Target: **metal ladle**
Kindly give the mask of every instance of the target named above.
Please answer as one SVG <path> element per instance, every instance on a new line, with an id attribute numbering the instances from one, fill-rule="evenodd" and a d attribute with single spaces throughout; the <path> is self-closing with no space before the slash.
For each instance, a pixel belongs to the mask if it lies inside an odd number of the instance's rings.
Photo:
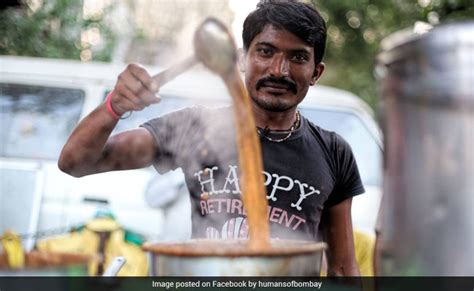
<path id="1" fill-rule="evenodd" d="M 201 61 L 207 68 L 221 76 L 229 75 L 236 65 L 237 59 L 236 46 L 234 41 L 226 26 L 216 19 L 212 18 L 207 18 L 197 29 L 194 36 L 194 54 L 184 60 L 161 72 L 152 77 L 160 87 L 186 71 Z"/>
<path id="2" fill-rule="evenodd" d="M 256 131 L 256 127 L 249 97 L 240 76 L 237 66 L 237 52 L 235 42 L 231 34 L 223 23 L 213 18 L 208 18 L 196 30 L 194 38 L 194 55 L 158 74 L 153 77 L 161 86 L 193 66 L 198 62 L 202 63 L 209 69 L 220 76 L 226 85 L 233 99 L 233 106 L 237 132 L 237 142 L 241 175 L 241 184 L 243 196 L 243 202 L 247 215 L 247 222 L 249 226 L 249 247 L 254 250 L 263 250 L 269 246 L 269 227 L 267 217 L 267 207 L 266 192 L 263 179 L 263 166 L 260 143 Z"/>
<path id="3" fill-rule="evenodd" d="M 246 89 L 241 79 L 237 65 L 237 52 L 234 39 L 224 24 L 216 19 L 209 18 L 198 28 L 195 34 L 194 43 L 196 57 L 208 68 L 219 75 L 227 86 L 234 103 L 233 107 L 237 131 L 237 141 L 241 178 L 241 184 L 243 196 L 243 202 L 247 215 L 247 222 L 249 226 L 249 248 L 255 250 L 263 250 L 269 247 L 269 228 L 267 216 L 267 207 L 266 192 L 263 179 L 263 166 L 260 143 L 258 138 L 250 100 Z"/>
<path id="4" fill-rule="evenodd" d="M 237 52 L 235 42 L 232 36 L 225 25 L 215 18 L 207 18 L 197 29 L 194 36 L 194 48 L 196 57 L 209 69 L 222 77 L 229 75 L 233 71 L 236 66 L 237 60 Z"/>

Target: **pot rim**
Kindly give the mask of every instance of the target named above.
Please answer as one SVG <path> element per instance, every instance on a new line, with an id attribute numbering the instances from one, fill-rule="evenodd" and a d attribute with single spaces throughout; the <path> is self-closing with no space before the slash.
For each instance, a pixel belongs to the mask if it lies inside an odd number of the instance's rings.
<path id="1" fill-rule="evenodd" d="M 220 240 L 198 239 L 191 239 L 191 240 L 179 242 L 169 242 L 153 243 L 147 242 L 141 247 L 154 255 L 164 255 L 184 257 L 265 257 L 286 256 L 303 255 L 317 252 L 321 252 L 327 248 L 327 244 L 323 242 L 272 239 L 270 242 L 271 248 L 256 250 L 245 247 L 249 240 Z"/>

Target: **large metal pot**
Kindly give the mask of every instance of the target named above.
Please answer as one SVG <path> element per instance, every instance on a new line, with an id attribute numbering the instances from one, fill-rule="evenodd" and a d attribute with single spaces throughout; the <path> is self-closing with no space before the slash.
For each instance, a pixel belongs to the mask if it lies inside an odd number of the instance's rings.
<path id="1" fill-rule="evenodd" d="M 171 243 L 145 244 L 143 248 L 152 254 L 152 274 L 158 276 L 319 276 L 322 256 L 322 251 L 326 248 L 326 244 L 300 241 L 282 240 L 271 240 L 271 247 L 263 251 L 253 251 L 247 247 L 247 241 L 220 240 L 191 240 L 183 243 Z"/>
<path id="2" fill-rule="evenodd" d="M 474 21 L 440 26 L 423 35 L 405 35 L 397 33 L 384 40 L 382 53 L 378 57 L 384 107 L 385 166 L 384 179 L 384 196 L 382 200 L 381 225 L 379 243 L 381 256 L 380 275 L 453 276 L 472 276 L 474 272 L 474 123 Z"/>
<path id="3" fill-rule="evenodd" d="M 55 253 L 35 251 L 25 254 L 25 266 L 21 269 L 12 269 L 9 267 L 7 257 L 5 253 L 0 253 L 0 276 L 58 276 L 56 277 L 65 276 L 86 276 L 88 273 L 88 263 L 98 258 L 93 256 L 64 253 Z"/>

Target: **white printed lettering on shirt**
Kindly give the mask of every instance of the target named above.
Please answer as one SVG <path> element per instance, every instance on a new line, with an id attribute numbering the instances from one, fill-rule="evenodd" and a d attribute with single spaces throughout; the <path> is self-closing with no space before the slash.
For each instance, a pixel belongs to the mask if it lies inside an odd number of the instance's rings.
<path id="1" fill-rule="evenodd" d="M 273 201 L 277 201 L 277 199 L 275 196 L 277 190 L 279 190 L 288 191 L 292 189 L 294 184 L 293 180 L 289 177 L 285 176 L 280 176 L 276 174 L 272 174 L 272 176 L 276 178 L 275 182 L 273 183 L 272 190 L 271 194 L 266 196 L 270 201 L 270 199 Z M 286 187 L 280 186 L 280 182 L 281 180 L 285 180 L 288 181 L 288 185 Z"/>
<path id="2" fill-rule="evenodd" d="M 215 166 L 211 168 L 206 168 L 203 170 L 201 170 L 194 174 L 194 176 L 197 176 L 199 181 L 201 185 L 201 189 L 202 193 L 208 192 L 210 194 L 208 195 L 218 194 L 218 193 L 214 188 L 214 182 L 213 173 L 214 171 L 220 169 L 216 166 Z M 209 175 L 209 178 L 205 180 L 202 180 L 202 175 L 204 172 L 206 176 Z M 205 186 L 207 184 L 209 184 L 211 189 L 209 190 L 211 191 L 206 191 Z"/>
<path id="3" fill-rule="evenodd" d="M 232 190 L 232 194 L 239 194 L 241 193 L 239 183 L 239 178 L 237 172 L 237 166 L 233 166 L 229 165 L 229 171 L 227 177 L 226 177 L 224 186 L 222 190 L 218 191 L 220 194 L 223 193 L 230 193 L 230 190 L 226 189 L 228 184 L 234 185 L 234 190 Z"/>
<path id="4" fill-rule="evenodd" d="M 315 189 L 313 186 L 309 186 L 305 183 L 301 183 L 300 181 L 296 180 L 293 182 L 299 185 L 300 193 L 300 195 L 299 200 L 295 203 L 291 203 L 291 207 L 295 207 L 298 211 L 302 210 L 302 207 L 300 205 L 304 199 L 305 199 L 309 196 L 316 193 L 316 194 L 320 195 L 320 191 Z M 310 192 L 305 193 L 305 188 L 307 188 L 309 187 L 310 191 Z"/>

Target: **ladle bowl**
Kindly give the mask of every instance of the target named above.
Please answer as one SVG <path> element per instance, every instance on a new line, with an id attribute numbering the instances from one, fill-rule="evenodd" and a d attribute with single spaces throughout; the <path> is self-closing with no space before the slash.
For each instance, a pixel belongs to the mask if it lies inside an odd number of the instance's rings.
<path id="1" fill-rule="evenodd" d="M 208 18 L 197 29 L 194 36 L 194 48 L 197 59 L 204 64 L 207 68 L 221 76 L 229 75 L 235 67 L 237 60 L 236 46 L 233 38 L 227 28 L 219 21 L 213 18 Z"/>
<path id="2" fill-rule="evenodd" d="M 216 19 L 212 18 L 208 18 L 196 29 L 194 37 L 194 53 L 189 57 L 152 77 L 161 87 L 189 69 L 199 62 L 205 65 L 208 69 L 224 78 L 232 73 L 236 65 L 237 59 L 237 55 L 235 41 L 225 25 Z"/>

